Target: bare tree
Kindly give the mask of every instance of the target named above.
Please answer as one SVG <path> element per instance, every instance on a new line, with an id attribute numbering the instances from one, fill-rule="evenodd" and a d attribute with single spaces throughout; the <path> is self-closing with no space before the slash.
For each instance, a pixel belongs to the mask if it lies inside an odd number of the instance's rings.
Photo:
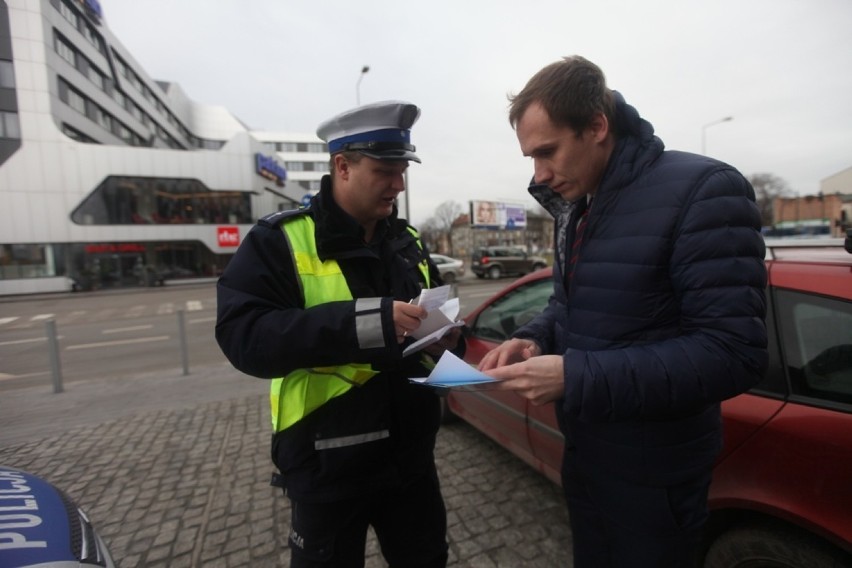
<path id="1" fill-rule="evenodd" d="M 434 216 L 430 220 L 434 220 L 434 227 L 439 239 L 444 238 L 448 246 L 450 256 L 454 254 L 452 239 L 452 228 L 454 223 L 462 214 L 464 210 L 460 204 L 454 201 L 447 201 L 442 203 L 436 208 Z"/>
<path id="2" fill-rule="evenodd" d="M 755 191 L 757 205 L 760 211 L 763 226 L 772 226 L 774 222 L 773 207 L 773 202 L 776 197 L 791 197 L 795 194 L 789 187 L 786 181 L 778 177 L 768 173 L 757 173 L 749 176 L 748 179 Z"/>

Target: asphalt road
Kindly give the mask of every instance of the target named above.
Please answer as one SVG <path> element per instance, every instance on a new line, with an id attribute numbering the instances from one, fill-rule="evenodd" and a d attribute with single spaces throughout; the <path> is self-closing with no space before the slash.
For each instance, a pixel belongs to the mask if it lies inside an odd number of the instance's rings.
<path id="1" fill-rule="evenodd" d="M 132 375 L 141 371 L 150 372 L 226 362 L 217 345 L 213 333 L 216 310 L 215 283 L 209 282 L 151 288 L 135 288 L 0 299 L 0 391 L 34 385 L 65 386 L 73 382 L 104 376 L 116 378 Z M 456 284 L 461 304 L 461 313 L 465 314 L 511 280 L 483 281 L 470 277 Z"/>

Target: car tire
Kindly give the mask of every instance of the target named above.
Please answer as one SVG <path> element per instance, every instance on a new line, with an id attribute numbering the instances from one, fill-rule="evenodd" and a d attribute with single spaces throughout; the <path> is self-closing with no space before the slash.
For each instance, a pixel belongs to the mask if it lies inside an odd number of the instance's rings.
<path id="1" fill-rule="evenodd" d="M 778 523 L 755 523 L 738 526 L 722 534 L 710 545 L 705 559 L 704 568 L 744 568 L 756 566 L 763 568 L 798 568 L 808 566 L 824 568 L 842 568 L 850 565 L 850 558 L 840 550 L 810 534 Z"/>
<path id="2" fill-rule="evenodd" d="M 447 272 L 447 273 L 443 275 L 442 279 L 445 284 L 450 284 L 455 282 L 456 281 L 456 277 L 455 273 L 451 272 Z"/>
<path id="3" fill-rule="evenodd" d="M 535 272 L 542 269 L 546 267 L 546 265 L 539 263 L 535 263 L 532 268 L 532 272 Z"/>
<path id="4" fill-rule="evenodd" d="M 488 269 L 488 274 L 489 278 L 495 280 L 500 278 L 502 274 L 501 268 L 497 266 L 493 266 Z"/>

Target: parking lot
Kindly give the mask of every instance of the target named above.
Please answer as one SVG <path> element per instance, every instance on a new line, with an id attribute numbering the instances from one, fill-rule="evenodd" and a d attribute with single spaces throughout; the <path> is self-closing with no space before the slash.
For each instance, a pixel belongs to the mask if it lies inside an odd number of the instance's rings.
<path id="1" fill-rule="evenodd" d="M 38 473 L 62 488 L 83 507 L 109 546 L 119 567 L 147 566 L 277 567 L 290 565 L 286 542 L 289 514 L 287 499 L 267 484 L 273 470 L 269 457 L 269 423 L 264 381 L 245 377 L 224 363 L 196 368 L 186 377 L 177 370 L 78 382 L 62 394 L 52 394 L 46 384 L 5 392 L 0 402 L 0 463 Z M 444 427 L 439 434 L 436 454 L 449 517 L 450 566 L 463 567 L 570 567 L 570 532 L 564 503 L 559 488 L 461 421 Z M 368 547 L 367 567 L 385 566 L 372 537 Z"/>

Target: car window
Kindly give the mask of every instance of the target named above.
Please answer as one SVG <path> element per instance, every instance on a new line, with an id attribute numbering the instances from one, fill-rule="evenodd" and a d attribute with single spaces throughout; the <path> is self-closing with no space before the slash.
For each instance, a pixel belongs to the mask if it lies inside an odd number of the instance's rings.
<path id="1" fill-rule="evenodd" d="M 768 368 L 763 380 L 750 391 L 756 394 L 778 398 L 786 398 L 789 393 L 788 383 L 778 338 L 776 332 L 774 307 L 775 301 L 767 301 L 766 326 L 768 333 Z M 766 297 L 771 298 L 772 290 L 767 288 Z"/>
<path id="2" fill-rule="evenodd" d="M 778 319 L 788 371 L 791 379 L 791 385 L 795 394 L 834 402 L 852 403 L 852 303 L 834 299 L 781 290 L 778 294 Z"/>
<path id="3" fill-rule="evenodd" d="M 503 341 L 510 338 L 512 333 L 544 310 L 552 293 L 553 286 L 551 279 L 541 279 L 522 286 L 506 294 L 482 310 L 471 327 L 471 334 L 475 337 L 492 341 Z"/>

